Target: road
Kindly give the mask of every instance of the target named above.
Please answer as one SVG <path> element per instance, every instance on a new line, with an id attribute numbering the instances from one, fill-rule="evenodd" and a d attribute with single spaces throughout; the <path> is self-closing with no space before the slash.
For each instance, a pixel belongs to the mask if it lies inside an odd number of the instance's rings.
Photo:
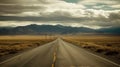
<path id="1" fill-rule="evenodd" d="M 81 48 L 66 42 L 60 39 L 58 39 L 52 42 L 38 47 L 28 51 L 20 54 L 14 57 L 4 61 L 5 62 L 0 63 L 0 67 L 120 67 L 120 65 L 109 60 L 94 54 L 87 51 Z"/>

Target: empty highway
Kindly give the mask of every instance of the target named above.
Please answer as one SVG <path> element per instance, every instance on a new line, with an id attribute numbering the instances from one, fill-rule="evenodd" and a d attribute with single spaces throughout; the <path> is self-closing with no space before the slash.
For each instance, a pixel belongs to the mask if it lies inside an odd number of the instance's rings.
<path id="1" fill-rule="evenodd" d="M 94 54 L 87 51 L 81 48 L 66 42 L 60 39 L 58 39 L 52 42 L 38 47 L 33 49 L 20 54 L 9 59 L 4 61 L 1 64 L 0 62 L 0 67 L 120 67 L 120 65 L 109 60 Z"/>

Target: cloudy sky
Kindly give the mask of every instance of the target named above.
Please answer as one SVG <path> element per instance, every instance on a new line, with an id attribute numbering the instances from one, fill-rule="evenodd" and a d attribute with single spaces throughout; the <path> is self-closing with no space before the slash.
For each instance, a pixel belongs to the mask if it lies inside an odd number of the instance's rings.
<path id="1" fill-rule="evenodd" d="M 0 27 L 7 26 L 13 26 L 11 27 L 19 26 L 23 26 L 31 24 L 37 24 L 41 25 L 44 24 L 55 25 L 59 24 L 67 26 L 82 27 L 87 27 L 95 29 L 106 27 L 119 27 L 120 25 L 120 0 L 0 0 Z"/>

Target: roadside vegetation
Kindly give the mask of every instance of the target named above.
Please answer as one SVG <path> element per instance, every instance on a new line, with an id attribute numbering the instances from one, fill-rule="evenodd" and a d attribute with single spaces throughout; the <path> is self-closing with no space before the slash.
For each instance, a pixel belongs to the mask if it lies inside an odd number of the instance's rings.
<path id="1" fill-rule="evenodd" d="M 50 36 L 0 36 L 0 57 L 4 56 L 5 55 L 14 54 L 24 50 L 37 47 L 50 42 L 56 39 L 56 37 Z"/>
<path id="2" fill-rule="evenodd" d="M 81 47 L 95 52 L 103 54 L 107 56 L 115 58 L 120 59 L 120 36 L 67 36 L 62 38 L 64 39 L 64 40 L 68 42 L 73 43 L 73 44 Z"/>

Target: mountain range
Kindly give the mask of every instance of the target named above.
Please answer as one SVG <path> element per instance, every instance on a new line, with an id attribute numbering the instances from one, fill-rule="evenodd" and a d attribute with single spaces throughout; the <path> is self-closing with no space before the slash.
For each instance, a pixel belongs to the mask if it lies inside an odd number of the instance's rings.
<path id="1" fill-rule="evenodd" d="M 69 26 L 55 25 L 56 26 L 50 25 L 40 25 L 33 24 L 25 26 L 11 27 L 0 27 L 0 35 L 35 35 L 50 34 L 69 34 L 84 33 L 94 33 L 98 34 L 96 33 L 101 34 L 120 34 L 120 27 L 114 27 L 106 28 L 96 29 L 92 29 L 84 27 L 73 27 Z"/>

